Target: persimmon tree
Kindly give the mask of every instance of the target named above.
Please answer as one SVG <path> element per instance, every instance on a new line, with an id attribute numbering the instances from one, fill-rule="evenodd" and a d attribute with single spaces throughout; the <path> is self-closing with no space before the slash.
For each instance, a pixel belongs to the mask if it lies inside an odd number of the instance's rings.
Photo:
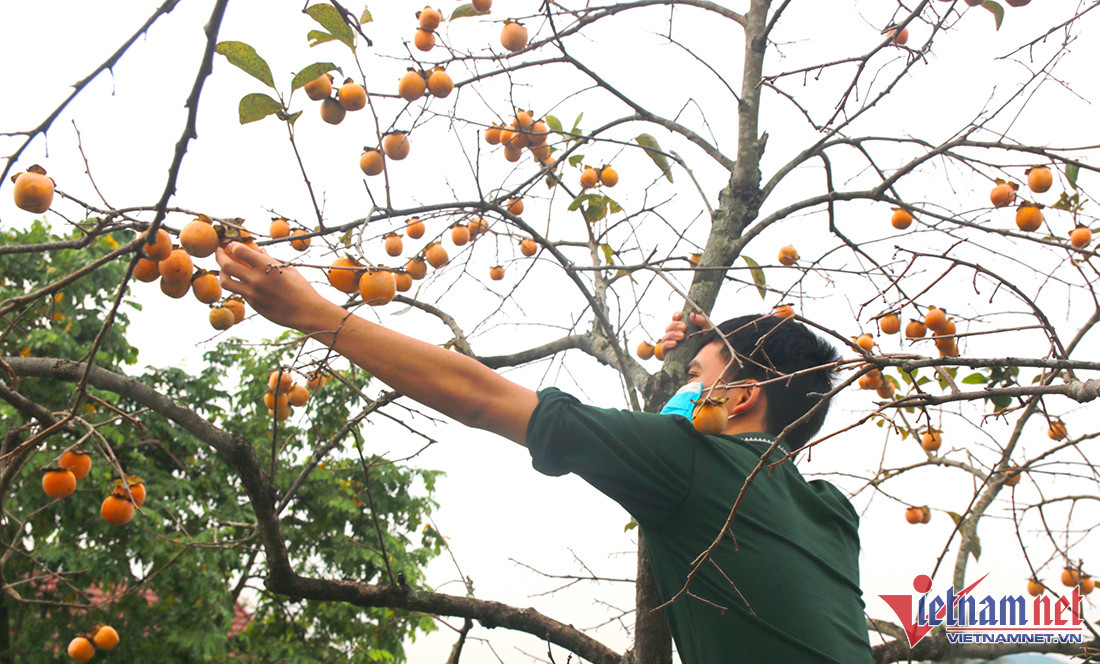
<path id="1" fill-rule="evenodd" d="M 195 376 L 173 367 L 140 375 L 131 369 L 141 340 L 126 335 L 129 304 L 168 296 L 188 301 L 216 264 L 186 239 L 193 233 L 255 243 L 309 276 L 325 294 L 386 323 L 408 312 L 433 322 L 424 336 L 500 370 L 542 362 L 569 372 L 584 354 L 622 385 L 618 406 L 655 412 L 684 380 L 699 334 L 666 352 L 657 342 L 673 309 L 708 317 L 747 309 L 803 322 L 844 349 L 825 427 L 798 462 L 813 473 L 813 457 L 861 441 L 851 463 L 833 477 L 863 510 L 889 504 L 894 521 L 950 520 L 940 553 L 920 571 L 963 588 L 989 528 L 1012 524 L 997 546 L 1013 550 L 1013 574 L 1049 593 L 1067 592 L 1057 578 L 1089 590 L 1098 477 L 1088 450 L 1098 431 L 1085 410 L 1100 390 L 1086 340 L 1100 318 L 1089 187 L 1097 143 L 1087 128 L 1051 121 L 1051 110 L 1089 108 L 1077 89 L 1087 68 L 1075 51 L 1096 2 L 1027 2 L 806 3 L 775 1 L 642 0 L 604 4 L 553 2 L 463 4 L 430 11 L 317 2 L 295 11 L 246 8 L 215 0 L 204 27 L 174 25 L 199 42 L 190 80 L 173 81 L 186 113 L 159 131 L 174 147 L 156 191 L 100 191 L 98 173 L 120 166 L 87 151 L 59 120 L 80 121 L 91 82 L 122 64 L 152 27 L 172 22 L 176 1 L 163 4 L 34 127 L 6 127 L 3 180 L 22 210 L 5 207 L 2 273 L 4 443 L 0 458 L 3 550 L 0 654 L 8 659 L 86 630 L 73 623 L 123 614 L 133 635 L 201 617 L 177 644 L 195 657 L 229 651 L 258 659 L 402 658 L 401 640 L 455 617 L 455 662 L 475 624 L 526 632 L 591 662 L 669 662 L 671 646 L 643 547 L 639 546 L 632 648 L 622 653 L 557 617 L 479 596 L 471 579 L 462 595 L 431 590 L 421 568 L 444 542 L 426 523 L 434 476 L 364 440 L 366 427 L 382 418 L 399 421 L 412 446 L 435 442 L 414 408 L 305 337 L 286 334 L 258 348 L 231 300 L 214 298 L 209 323 L 224 331 Z M 39 491 L 39 475 L 74 445 L 95 450 L 93 478 L 102 486 L 141 473 L 158 507 L 142 508 L 126 531 L 78 526 L 105 492 L 79 487 L 75 496 L 54 502 Z M 877 662 L 985 658 L 1029 650 L 1075 654 L 1081 644 L 951 645 L 939 630 L 912 649 L 897 624 L 871 616 L 867 626 Z M 235 645 L 226 639 L 226 614 L 246 586 L 258 594 L 258 618 Z M 282 401 L 281 374 L 313 386 L 301 414 Z M 235 185 L 225 197 L 210 192 L 253 168 L 277 180 Z M 186 247 L 170 259 L 151 260 L 159 231 Z M 485 330 L 520 321 L 540 332 L 497 340 Z M 46 137 L 70 145 L 71 164 L 44 153 Z M 205 314 L 170 323 L 209 337 Z M 253 154 L 223 148 L 245 134 L 261 148 Z M 119 653 L 152 648 L 122 631 Z M 116 593 L 105 607 L 86 598 L 92 586 Z M 145 589 L 166 597 L 138 619 Z M 929 477 L 944 488 L 935 499 L 919 487 Z M 52 195 L 34 161 L 57 180 Z M 820 28 L 845 23 L 842 40 Z M 1087 646 L 1100 645 L 1087 622 Z M 864 539 L 878 529 L 865 518 Z"/>

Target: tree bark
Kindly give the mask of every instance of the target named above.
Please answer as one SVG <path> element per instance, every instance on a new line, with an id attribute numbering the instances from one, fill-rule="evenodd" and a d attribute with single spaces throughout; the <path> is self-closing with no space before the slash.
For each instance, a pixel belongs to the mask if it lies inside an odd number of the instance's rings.
<path id="1" fill-rule="evenodd" d="M 652 611 L 663 602 L 658 590 L 644 538 L 639 534 L 637 564 L 634 660 L 635 664 L 671 664 L 672 658 L 670 631 L 664 611 Z"/>

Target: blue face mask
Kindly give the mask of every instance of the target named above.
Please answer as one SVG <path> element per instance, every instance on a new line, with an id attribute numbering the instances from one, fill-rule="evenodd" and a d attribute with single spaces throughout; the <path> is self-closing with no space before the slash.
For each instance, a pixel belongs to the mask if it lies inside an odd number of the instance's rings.
<path id="1" fill-rule="evenodd" d="M 694 401 L 700 399 L 703 389 L 703 381 L 687 383 L 674 394 L 660 411 L 662 415 L 680 415 L 691 421 L 696 405 Z"/>

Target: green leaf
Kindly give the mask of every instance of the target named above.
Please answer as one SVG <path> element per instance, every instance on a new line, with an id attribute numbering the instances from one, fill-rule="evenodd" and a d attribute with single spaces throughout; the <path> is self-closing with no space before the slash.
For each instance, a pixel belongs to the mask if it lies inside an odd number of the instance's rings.
<path id="1" fill-rule="evenodd" d="M 669 162 L 667 158 L 663 153 L 656 139 L 647 133 L 643 133 L 636 137 L 638 144 L 645 148 L 648 155 L 651 159 L 661 170 L 664 174 L 667 180 L 672 184 L 673 178 Z"/>
<path id="2" fill-rule="evenodd" d="M 974 373 L 965 377 L 962 381 L 962 383 L 967 384 L 984 384 L 988 382 L 988 378 L 984 375 L 980 373 Z"/>
<path id="3" fill-rule="evenodd" d="M 286 121 L 292 126 L 302 114 L 304 112 L 300 110 L 286 117 Z"/>
<path id="4" fill-rule="evenodd" d="M 239 105 L 239 118 L 242 125 L 260 120 L 268 116 L 283 110 L 282 104 L 278 101 L 263 93 L 250 93 L 241 98 Z"/>
<path id="5" fill-rule="evenodd" d="M 588 205 L 582 211 L 585 220 L 591 223 L 601 220 L 606 216 L 607 210 L 606 204 L 604 198 L 600 196 L 593 196 Z"/>
<path id="6" fill-rule="evenodd" d="M 364 24 L 372 22 L 373 18 L 368 8 L 364 8 L 364 9 L 359 19 L 360 24 Z"/>
<path id="7" fill-rule="evenodd" d="M 975 535 L 972 543 L 971 552 L 973 556 L 975 561 L 978 562 L 982 551 L 980 539 L 977 535 Z"/>
<path id="8" fill-rule="evenodd" d="M 954 512 L 948 511 L 947 514 L 953 521 L 956 526 L 959 524 L 962 518 L 959 514 Z"/>
<path id="9" fill-rule="evenodd" d="M 310 48 L 336 39 L 336 37 L 326 32 L 318 30 L 312 30 L 306 35 L 310 42 Z"/>
<path id="10" fill-rule="evenodd" d="M 762 299 L 766 297 L 766 280 L 764 272 L 755 260 L 743 254 L 742 258 L 750 268 L 750 272 L 754 283 L 757 287 L 759 293 Z"/>
<path id="11" fill-rule="evenodd" d="M 225 41 L 217 44 L 214 51 L 225 56 L 230 63 L 274 89 L 275 87 L 270 67 L 263 58 L 258 55 L 254 48 L 245 43 L 237 41 Z"/>
<path id="12" fill-rule="evenodd" d="M 1077 188 L 1077 181 L 1079 173 L 1079 166 L 1075 164 L 1067 164 L 1065 168 L 1065 174 L 1070 185 L 1075 189 Z"/>
<path id="13" fill-rule="evenodd" d="M 459 18 L 471 17 L 487 15 L 491 12 L 487 11 L 483 12 L 479 12 L 473 7 L 472 3 L 467 3 L 458 6 L 452 13 L 449 20 L 453 21 Z"/>
<path id="14" fill-rule="evenodd" d="M 582 154 L 574 154 L 569 157 L 568 162 L 570 166 L 574 167 L 578 165 L 583 161 L 584 157 Z"/>
<path id="15" fill-rule="evenodd" d="M 584 114 L 582 111 L 577 117 L 572 128 L 571 133 L 578 133 L 579 126 Z"/>
<path id="16" fill-rule="evenodd" d="M 994 17 L 997 31 L 1000 29 L 1004 15 L 1004 9 L 1000 4 L 991 0 L 985 0 L 981 6 L 992 13 Z"/>
<path id="17" fill-rule="evenodd" d="M 561 133 L 562 127 L 560 120 L 556 116 L 550 115 L 546 115 L 545 120 L 548 126 L 552 131 Z"/>
<path id="18" fill-rule="evenodd" d="M 632 518 L 624 527 L 624 533 L 634 529 L 638 526 L 638 522 Z"/>
<path id="19" fill-rule="evenodd" d="M 291 90 L 295 90 L 303 86 L 307 83 L 333 70 L 340 72 L 342 75 L 342 70 L 332 63 L 326 62 L 318 62 L 307 66 L 301 70 L 293 77 Z"/>
<path id="20" fill-rule="evenodd" d="M 615 201 L 606 196 L 604 196 L 608 204 L 611 213 L 618 213 L 622 211 L 622 207 Z"/>
<path id="21" fill-rule="evenodd" d="M 601 244 L 600 247 L 603 252 L 607 265 L 615 265 L 613 258 L 615 253 L 613 249 L 607 244 Z"/>
<path id="22" fill-rule="evenodd" d="M 590 198 L 593 194 L 580 194 L 572 201 L 568 208 L 569 211 L 575 211 L 579 209 L 584 202 Z"/>
<path id="23" fill-rule="evenodd" d="M 995 411 L 999 412 L 1007 408 L 1011 405 L 1012 401 L 1011 397 L 1004 395 L 999 395 L 991 398 L 990 400 L 995 407 Z"/>
<path id="24" fill-rule="evenodd" d="M 354 51 L 355 47 L 355 34 L 337 9 L 332 4 L 317 4 L 307 8 L 305 12 L 309 15 L 337 39 Z"/>

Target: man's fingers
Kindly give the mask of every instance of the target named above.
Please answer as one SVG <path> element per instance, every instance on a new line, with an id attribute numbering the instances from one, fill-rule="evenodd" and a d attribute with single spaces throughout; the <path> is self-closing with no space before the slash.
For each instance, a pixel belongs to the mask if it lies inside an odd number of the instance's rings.
<path id="1" fill-rule="evenodd" d="M 266 267 L 270 261 L 268 255 L 264 252 L 255 250 L 239 242 L 230 242 L 226 248 L 226 252 L 231 260 L 235 260 L 251 267 L 256 268 Z"/>
<path id="2" fill-rule="evenodd" d="M 674 321 L 678 321 L 682 319 L 682 311 L 678 311 L 673 313 L 672 318 Z"/>

